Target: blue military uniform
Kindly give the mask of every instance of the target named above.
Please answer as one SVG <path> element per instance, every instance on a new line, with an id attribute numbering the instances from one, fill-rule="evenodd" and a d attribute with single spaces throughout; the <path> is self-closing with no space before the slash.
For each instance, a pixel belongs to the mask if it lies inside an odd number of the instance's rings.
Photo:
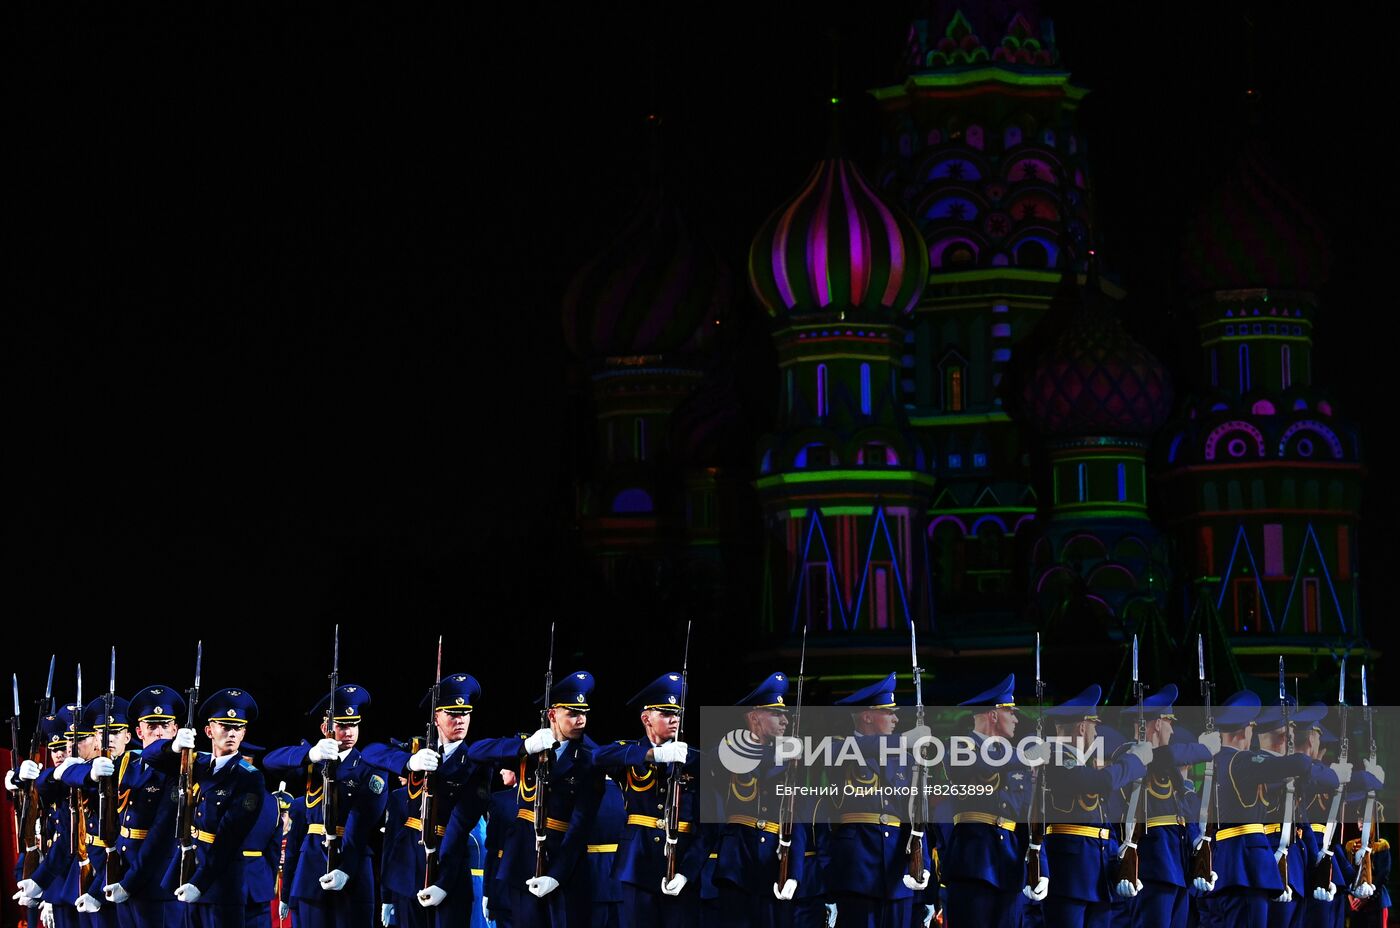
<path id="1" fill-rule="evenodd" d="M 1311 789 L 1301 802 L 1304 817 L 1313 836 L 1313 856 L 1310 861 L 1319 860 L 1326 850 L 1330 865 L 1330 884 L 1336 891 L 1332 900 L 1314 898 L 1311 889 L 1320 887 L 1314 878 L 1310 879 L 1308 896 L 1304 901 L 1304 928 L 1343 928 L 1347 907 L 1346 881 L 1342 868 L 1341 828 L 1334 828 L 1331 847 L 1325 849 L 1322 843 L 1335 790 Z M 1319 719 L 1310 727 L 1319 732 L 1319 742 L 1323 750 L 1339 741 Z M 1323 709 L 1325 717 L 1327 706 L 1314 703 L 1314 707 Z M 1311 875 L 1315 869 L 1310 863 L 1308 870 Z M 1320 888 L 1325 890 L 1330 887 L 1321 883 Z"/>
<path id="2" fill-rule="evenodd" d="M 585 860 L 589 870 L 589 883 L 592 888 L 590 928 L 619 928 L 624 925 L 631 928 L 632 922 L 623 920 L 624 893 L 622 884 L 616 875 L 618 853 L 627 818 L 626 806 L 620 786 L 616 781 L 605 777 L 602 796 L 590 830 Z"/>
<path id="3" fill-rule="evenodd" d="M 384 772 L 366 762 L 357 746 L 343 752 L 335 763 L 332 786 L 337 792 L 338 822 L 326 823 L 323 771 L 324 763 L 312 764 L 307 757 L 312 744 L 304 740 L 299 745 L 275 749 L 263 761 L 269 770 L 280 774 L 306 777 L 307 833 L 299 853 L 297 870 L 292 875 L 289 899 L 296 910 L 298 928 L 371 928 L 377 916 L 371 841 L 384 815 L 388 798 L 388 783 Z M 372 696 L 358 684 L 343 684 L 336 690 L 334 724 L 359 725 Z M 329 872 L 326 854 L 326 836 L 333 826 L 338 844 L 338 869 L 349 877 L 341 890 L 325 890 L 319 880 Z M 329 693 L 310 711 L 319 721 L 325 718 L 332 698 Z"/>
<path id="4" fill-rule="evenodd" d="M 623 885 L 622 923 L 630 928 L 680 928 L 699 924 L 700 873 L 709 850 L 700 833 L 698 752 L 690 748 L 685 764 L 676 772 L 683 777 L 674 873 L 686 878 L 684 887 L 674 896 L 661 892 L 667 869 L 666 842 L 667 799 L 670 794 L 672 765 L 656 764 L 646 759 L 654 744 L 645 739 L 617 741 L 598 747 L 593 762 L 619 784 L 625 818 L 614 864 L 613 877 Z M 640 712 L 653 711 L 678 715 L 682 710 L 682 674 L 672 672 L 663 674 L 633 697 L 628 704 Z"/>
<path id="5" fill-rule="evenodd" d="M 754 748 L 760 753 L 750 758 L 756 764 L 748 773 L 715 774 L 705 801 L 712 805 L 713 820 L 725 822 L 710 828 L 716 858 L 713 879 L 718 899 L 718 919 L 729 928 L 762 928 L 795 920 L 796 901 L 776 900 L 774 890 L 779 872 L 778 852 L 782 829 L 779 822 L 780 806 L 776 790 L 787 766 L 777 762 L 775 745 L 764 743 Z M 784 700 L 790 685 L 784 673 L 774 673 L 736 704 L 757 710 L 788 711 Z M 789 878 L 797 881 L 799 889 L 806 876 L 806 852 L 810 839 L 810 826 L 796 822 L 787 851 L 790 863 Z"/>
<path id="6" fill-rule="evenodd" d="M 1179 768 L 1210 760 L 1209 750 L 1192 739 L 1177 739 L 1175 729 L 1170 744 L 1155 750 L 1143 783 L 1139 808 L 1135 812 L 1135 818 L 1142 825 L 1138 877 L 1143 886 L 1131 904 L 1131 924 L 1143 928 L 1184 928 L 1190 910 L 1187 889 L 1192 849 L 1187 818 L 1183 813 L 1187 783 Z M 1145 722 L 1162 719 L 1175 720 L 1174 706 L 1178 693 L 1175 685 L 1169 684 L 1143 700 L 1143 717 Z M 1122 728 L 1134 731 L 1138 716 L 1137 706 L 1123 708 L 1120 714 Z"/>
<path id="7" fill-rule="evenodd" d="M 593 823 L 603 796 L 604 772 L 593 763 L 597 746 L 587 735 L 558 744 L 548 765 L 543 875 L 557 882 L 557 887 L 538 897 L 526 886 L 536 875 L 535 808 L 539 758 L 524 755 L 522 738 L 513 737 L 480 740 L 469 747 L 472 759 L 497 766 L 518 766 L 516 822 L 506 830 L 497 871 L 497 883 L 504 883 L 514 924 L 523 928 L 546 925 L 555 928 L 583 928 L 591 922 L 591 890 L 585 857 Z M 555 685 L 549 708 L 587 712 L 595 681 L 588 671 L 574 671 Z"/>
<path id="8" fill-rule="evenodd" d="M 518 808 L 517 792 L 513 789 L 493 791 L 490 799 L 485 842 L 485 861 L 483 879 L 483 893 L 489 900 L 487 911 L 489 918 L 495 922 L 498 928 L 510 928 L 513 922 L 510 911 L 508 886 L 499 879 L 499 863 L 504 854 L 504 845 L 509 832 L 513 830 Z"/>
<path id="9" fill-rule="evenodd" d="M 77 868 L 77 817 L 71 809 L 71 791 L 60 778 L 64 764 L 77 763 L 66 758 L 59 767 L 45 768 L 35 782 L 35 787 L 46 812 L 48 823 L 45 828 L 46 843 L 41 861 L 30 877 L 43 892 L 42 901 L 53 905 L 55 923 L 67 926 L 77 926 L 77 914 L 73 906 L 78 894 L 73 873 Z M 74 703 L 60 708 L 53 717 L 45 720 L 44 727 L 50 738 L 49 751 L 68 748 L 81 707 Z"/>
<path id="10" fill-rule="evenodd" d="M 19 845 L 20 849 L 14 873 L 16 883 L 28 878 L 40 870 L 52 845 L 57 824 L 55 807 L 45 800 L 43 794 L 36 791 L 38 805 L 36 821 L 38 834 L 20 836 Z M 38 726 L 41 738 L 45 739 L 46 748 L 51 752 L 66 746 L 66 726 L 57 715 L 49 715 L 39 719 Z M 25 908 L 26 920 L 30 928 L 36 928 L 39 924 L 39 902 Z M 41 889 L 47 884 L 47 877 L 45 881 L 36 881 Z M 41 773 L 41 779 L 49 779 L 53 775 Z"/>
<path id="11" fill-rule="evenodd" d="M 265 803 L 269 802 L 262 774 L 242 757 L 231 755 L 215 758 L 212 754 L 195 753 L 192 782 L 197 790 L 193 820 L 195 835 L 195 869 L 189 881 L 200 893 L 194 903 L 184 903 L 186 924 L 194 928 L 242 928 L 246 920 L 246 876 L 245 839 L 258 822 Z M 228 688 L 214 692 L 201 706 L 199 718 L 231 726 L 248 724 L 257 719 L 258 707 L 252 696 L 242 689 Z M 143 762 L 171 777 L 178 776 L 181 760 L 180 753 L 172 750 L 171 741 L 162 738 L 143 750 Z M 179 888 L 180 862 L 178 851 L 171 861 L 163 883 L 172 892 Z"/>
<path id="12" fill-rule="evenodd" d="M 274 913 L 273 924 L 276 928 L 282 928 L 283 923 L 290 925 L 290 902 L 288 897 L 290 878 L 295 868 L 287 868 L 288 850 L 286 846 L 286 836 L 290 819 L 290 809 L 296 798 L 284 790 L 286 785 L 284 781 L 270 796 L 276 809 L 273 833 L 264 856 L 272 879 L 272 897 L 279 907 L 278 913 Z M 286 907 L 287 915 L 281 916 L 281 907 Z"/>
<path id="13" fill-rule="evenodd" d="M 1025 847 L 1016 834 L 1017 822 L 1029 809 L 1031 777 L 1024 767 L 1016 763 L 996 767 L 982 762 L 980 750 L 973 765 L 946 767 L 951 786 L 991 791 L 955 796 L 952 832 L 947 852 L 942 861 L 942 875 L 947 887 L 947 920 L 950 926 L 979 925 L 989 928 L 1019 928 L 1024 900 L 1022 893 L 1026 878 Z M 993 710 L 1015 712 L 1014 675 L 1009 675 L 997 685 L 959 704 L 982 712 Z M 974 731 L 971 737 L 980 745 L 984 738 Z"/>
<path id="14" fill-rule="evenodd" d="M 118 921 L 114 906 L 106 904 L 101 888 L 120 872 L 120 859 L 111 870 L 107 867 L 109 847 L 118 843 L 118 835 L 101 836 L 98 812 L 98 786 L 91 778 L 92 765 L 89 760 L 66 765 L 59 778 L 80 797 L 87 848 L 86 862 L 80 866 L 75 876 L 80 895 L 86 895 L 102 907 L 96 912 L 81 912 L 77 914 L 79 924 L 93 928 L 116 928 Z M 128 702 L 115 696 L 111 715 L 106 712 L 105 697 L 90 702 L 82 713 L 75 739 L 98 735 L 105 730 L 112 733 L 124 732 L 128 725 L 127 716 Z M 114 759 L 114 774 L 121 789 L 121 779 L 129 764 L 129 754 Z"/>
<path id="15" fill-rule="evenodd" d="M 907 884 L 933 881 L 931 849 L 936 831 L 923 822 L 917 826 L 922 829 L 919 865 L 920 879 L 912 878 L 909 848 L 911 832 L 909 791 L 914 781 L 913 757 L 899 746 L 899 736 L 856 733 L 853 737 L 861 760 L 845 763 L 838 777 L 842 792 L 836 803 L 838 811 L 827 842 L 824 884 L 842 925 L 869 928 L 908 925 L 917 888 Z M 896 673 L 884 679 L 836 701 L 834 705 L 851 707 L 854 714 L 866 709 L 895 710 Z"/>
<path id="16" fill-rule="evenodd" d="M 1049 800 L 1044 851 L 1049 875 L 1048 893 L 1043 908 L 1047 928 L 1108 925 L 1119 848 L 1108 801 L 1133 780 L 1144 777 L 1147 767 L 1131 752 L 1101 767 L 1081 764 L 1068 752 L 1048 764 L 1045 771 Z M 1097 709 L 1102 693 L 1100 686 L 1094 685 L 1057 706 L 1046 708 L 1046 717 L 1057 725 L 1070 726 L 1082 722 L 1098 722 Z"/>
<path id="17" fill-rule="evenodd" d="M 117 771 L 123 800 L 120 809 L 120 831 L 116 850 L 121 856 L 124 871 L 118 882 L 129 898 L 114 907 L 120 928 L 157 928 L 178 923 L 182 911 L 162 881 L 175 850 L 175 803 L 170 801 L 169 792 L 174 780 L 145 763 L 141 750 L 131 750 L 123 757 Z M 174 687 L 157 684 L 143 688 L 131 698 L 126 714 L 131 723 L 172 723 L 186 712 L 185 700 Z"/>
<path id="18" fill-rule="evenodd" d="M 1340 854 L 1344 883 L 1339 883 L 1338 898 L 1346 897 L 1351 914 L 1350 928 L 1380 928 L 1387 923 L 1387 911 L 1391 903 L 1388 888 L 1388 878 L 1391 865 L 1392 851 L 1388 841 L 1375 835 L 1383 818 L 1383 806 L 1378 802 L 1375 811 L 1370 845 L 1371 877 L 1374 893 L 1368 899 L 1347 895 L 1346 889 L 1355 881 L 1357 874 L 1356 856 L 1361 842 L 1359 831 L 1368 791 L 1379 791 L 1383 785 L 1371 774 L 1362 770 L 1354 772 L 1346 793 L 1348 831 L 1357 835 L 1343 842 Z"/>
<path id="19" fill-rule="evenodd" d="M 275 795 L 269 794 L 265 799 L 254 824 L 243 841 L 242 854 L 244 858 L 245 900 L 245 925 L 249 928 L 266 928 L 272 913 L 271 906 L 277 894 L 277 866 L 280 853 L 281 823 L 280 805 Z M 252 766 L 249 754 L 262 750 L 245 742 L 242 746 L 244 760 Z"/>
<path id="20" fill-rule="evenodd" d="M 439 744 L 441 762 L 430 781 L 407 767 L 412 752 L 400 744 L 371 744 L 363 750 L 364 761 L 391 776 L 408 777 L 402 826 L 387 833 L 381 897 L 394 906 L 399 926 L 406 928 L 426 928 L 430 925 L 468 925 L 476 906 L 469 858 L 473 831 L 485 808 L 490 769 L 470 758 L 466 741 Z M 427 856 L 422 843 L 422 800 L 429 781 L 436 801 L 437 873 L 433 884 L 447 894 L 437 906 L 423 907 L 415 895 L 427 887 Z M 436 687 L 438 701 L 432 711 L 470 715 L 481 694 L 480 684 L 470 674 L 458 673 L 445 676 Z"/>
<path id="21" fill-rule="evenodd" d="M 1288 778 L 1306 775 L 1311 761 L 1303 754 L 1276 757 L 1267 753 L 1223 747 L 1216 757 L 1216 803 L 1219 827 L 1214 836 L 1213 863 L 1217 877 L 1214 890 L 1200 908 L 1202 926 L 1266 925 L 1269 900 L 1280 895 L 1283 889 L 1269 836 L 1265 834 L 1263 822 L 1268 804 L 1267 793 Z M 1215 721 L 1221 732 L 1236 732 L 1253 724 L 1261 706 L 1258 696 L 1246 690 L 1233 695 L 1218 708 Z"/>

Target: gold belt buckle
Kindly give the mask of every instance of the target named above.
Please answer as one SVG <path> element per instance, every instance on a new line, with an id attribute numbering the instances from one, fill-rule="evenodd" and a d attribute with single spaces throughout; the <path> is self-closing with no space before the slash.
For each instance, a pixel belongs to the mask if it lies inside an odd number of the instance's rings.
<path id="1" fill-rule="evenodd" d="M 879 813 L 879 823 L 882 825 L 887 825 L 891 823 L 892 816 L 887 813 Z"/>
<path id="2" fill-rule="evenodd" d="M 760 830 L 764 830 L 768 824 L 766 820 L 762 819 L 756 819 L 755 823 L 755 827 Z"/>

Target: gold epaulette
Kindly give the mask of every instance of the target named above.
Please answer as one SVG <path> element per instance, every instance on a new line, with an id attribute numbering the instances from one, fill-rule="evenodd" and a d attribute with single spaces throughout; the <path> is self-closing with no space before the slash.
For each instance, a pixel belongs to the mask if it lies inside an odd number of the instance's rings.
<path id="1" fill-rule="evenodd" d="M 1372 842 L 1371 847 L 1372 853 L 1377 853 L 1389 850 L 1389 844 L 1387 839 L 1379 838 Z M 1360 846 L 1360 838 L 1352 838 L 1346 844 L 1346 848 L 1349 854 L 1355 854 Z"/>

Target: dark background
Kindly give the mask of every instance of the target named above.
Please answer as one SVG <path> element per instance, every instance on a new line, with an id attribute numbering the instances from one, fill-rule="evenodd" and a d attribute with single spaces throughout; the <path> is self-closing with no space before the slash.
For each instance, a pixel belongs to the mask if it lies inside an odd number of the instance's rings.
<path id="1" fill-rule="evenodd" d="M 661 112 L 670 189 L 733 268 L 743 269 L 749 238 L 767 213 L 793 193 L 823 149 L 835 54 L 848 148 L 869 170 L 878 154 L 878 118 L 863 90 L 895 79 L 909 3 L 816 9 L 792 3 L 726 11 L 691 5 L 556 5 L 464 10 L 423 21 L 380 10 L 65 8 L 35 21 L 12 15 L 5 69 L 8 162 L 5 453 L 11 474 L 4 514 L 5 677 L 17 669 L 25 702 L 37 695 L 48 653 L 59 653 L 60 698 L 70 698 L 73 663 L 86 662 L 88 696 L 103 688 L 107 647 L 119 644 L 121 693 L 155 681 L 188 686 L 196 638 L 205 640 L 205 687 L 244 686 L 264 707 L 249 739 L 270 745 L 297 734 L 329 671 L 331 624 L 341 622 L 343 679 L 367 685 L 392 723 L 367 722 L 365 738 L 415 731 L 417 698 L 431 681 L 437 634 L 446 634 L 444 672 L 471 671 L 486 685 L 475 733 L 531 727 L 548 620 L 560 622 L 558 672 L 585 665 L 600 677 L 599 737 L 632 733 L 618 703 L 677 659 L 671 623 L 620 628 L 569 583 L 569 407 L 558 305 L 569 277 L 622 223 L 643 186 L 647 112 Z M 1362 421 L 1371 470 L 1362 528 L 1363 609 L 1372 642 L 1388 645 L 1396 510 L 1382 445 L 1392 404 L 1394 201 L 1388 148 L 1394 12 L 1326 16 L 1313 5 L 1051 4 L 1063 61 L 1092 92 L 1082 110 L 1092 155 L 1103 258 L 1128 289 L 1127 325 L 1184 379 L 1196 366 L 1195 331 L 1182 307 L 1177 258 L 1187 207 L 1223 170 L 1247 85 L 1261 90 L 1264 132 L 1330 230 L 1336 257 L 1317 331 L 1316 379 L 1331 387 L 1339 413 Z M 744 290 L 730 330 L 765 409 L 768 344 L 758 311 Z M 694 677 L 697 700 L 732 702 L 750 682 L 710 660 Z M 743 645 L 707 640 L 700 650 L 711 659 Z"/>

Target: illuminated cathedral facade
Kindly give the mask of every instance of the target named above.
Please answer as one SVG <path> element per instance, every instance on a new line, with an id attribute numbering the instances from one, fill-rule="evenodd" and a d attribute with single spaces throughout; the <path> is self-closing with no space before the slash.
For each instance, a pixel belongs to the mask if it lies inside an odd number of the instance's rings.
<path id="1" fill-rule="evenodd" d="M 857 678 L 908 645 L 910 624 L 945 681 L 1026 662 L 1037 631 L 1049 652 L 1088 667 L 1118 667 L 1134 633 L 1165 680 L 1194 660 L 1197 633 L 1205 638 L 1214 676 L 1261 680 L 1281 652 L 1320 691 L 1339 653 L 1367 650 L 1358 594 L 1357 531 L 1363 469 L 1358 435 L 1312 378 L 1312 326 L 1328 264 L 1325 238 L 1259 143 L 1240 147 L 1229 175 L 1200 203 L 1181 253 L 1200 341 L 1199 369 L 1171 372 L 1124 328 L 1134 301 L 1101 270 L 1095 229 L 1090 148 L 1076 117 L 1085 92 L 1061 63 L 1051 23 L 1018 4 L 943 5 L 908 28 L 902 83 L 873 89 L 886 125 L 879 164 L 858 165 L 833 146 L 756 231 L 741 273 L 695 238 L 656 174 L 628 229 L 575 277 L 563 312 L 585 442 L 576 462 L 575 552 L 616 602 L 640 598 L 709 612 L 704 619 L 787 652 L 805 627 L 816 666 Z M 744 397 L 735 389 L 722 332 L 737 313 L 762 313 L 775 356 L 777 396 Z M 746 438 L 738 408 L 769 402 L 767 428 Z"/>

